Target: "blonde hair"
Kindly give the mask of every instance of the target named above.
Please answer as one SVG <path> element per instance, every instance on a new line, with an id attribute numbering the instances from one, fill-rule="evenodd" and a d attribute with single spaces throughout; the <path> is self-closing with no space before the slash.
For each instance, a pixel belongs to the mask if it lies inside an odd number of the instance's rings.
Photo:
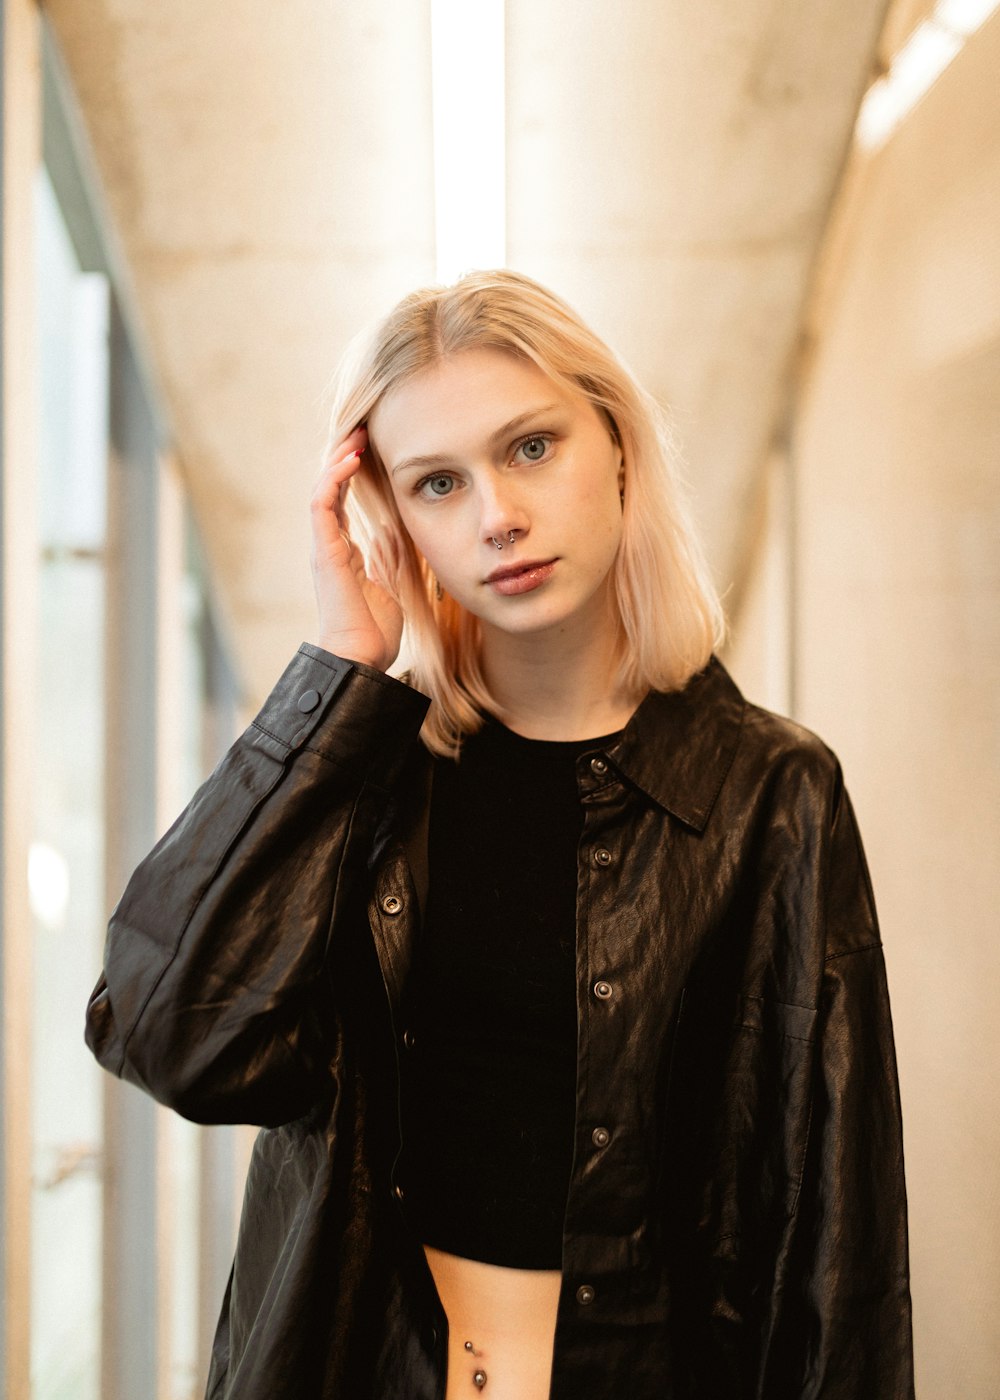
<path id="1" fill-rule="evenodd" d="M 560 298 L 527 276 L 504 270 L 470 273 L 452 286 L 419 290 L 405 297 L 381 322 L 351 343 L 336 376 L 329 450 L 368 416 L 387 392 L 447 356 L 467 349 L 492 349 L 530 360 L 557 384 L 582 394 L 609 421 L 622 453 L 624 475 L 623 534 L 612 577 L 612 596 L 619 624 L 618 664 L 621 681 L 628 693 L 680 689 L 708 660 L 724 631 L 721 607 L 692 527 L 676 454 L 664 412 L 624 365 Z M 481 671 L 479 621 L 447 594 L 439 598 L 434 577 L 403 526 L 384 467 L 372 448 L 350 486 L 346 506 L 351 528 L 376 575 L 398 599 L 404 614 L 410 680 L 432 699 L 422 736 L 433 753 L 456 755 L 463 736 L 479 729 L 485 712 L 503 715 Z"/>

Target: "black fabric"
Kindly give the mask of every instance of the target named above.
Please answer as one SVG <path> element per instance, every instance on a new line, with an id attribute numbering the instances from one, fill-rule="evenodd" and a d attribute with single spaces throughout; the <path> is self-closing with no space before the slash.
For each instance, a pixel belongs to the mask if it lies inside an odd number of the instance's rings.
<path id="1" fill-rule="evenodd" d="M 429 834 L 430 883 L 426 923 L 415 954 L 402 1099 L 405 1155 L 399 1172 L 408 1220 L 421 1241 L 462 1256 L 515 1268 L 561 1268 L 563 1223 L 573 1155 L 577 1060 L 576 949 L 577 852 L 584 821 L 576 774 L 578 758 L 614 742 L 618 735 L 568 742 L 528 739 L 492 719 L 465 742 L 459 762 L 441 759 L 435 763 Z"/>
<path id="2" fill-rule="evenodd" d="M 578 766 L 584 825 L 577 870 L 577 1112 L 550 1400 L 914 1400 L 901 1120 L 885 967 L 862 844 L 836 757 L 808 731 L 747 702 L 716 659 L 678 692 L 649 694 L 601 764 Z M 397 1067 L 409 974 L 421 935 L 429 757 L 417 737 L 429 703 L 414 690 L 370 668 L 304 644 L 253 722 L 132 876 L 111 917 L 103 973 L 87 1007 L 87 1042 L 103 1066 L 196 1121 L 258 1123 L 231 1280 L 215 1337 L 207 1390 L 212 1400 L 444 1400 L 449 1327 L 421 1249 L 404 1219 L 392 1169 L 399 1147 Z M 305 713 L 298 700 L 313 689 L 322 703 Z"/>

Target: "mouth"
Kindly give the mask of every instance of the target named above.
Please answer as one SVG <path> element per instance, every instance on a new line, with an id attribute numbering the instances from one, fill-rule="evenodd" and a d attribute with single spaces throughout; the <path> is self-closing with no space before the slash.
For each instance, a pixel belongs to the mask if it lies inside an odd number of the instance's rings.
<path id="1" fill-rule="evenodd" d="M 495 591 L 508 595 L 530 591 L 545 582 L 550 576 L 557 561 L 556 557 L 546 560 L 531 560 L 499 567 L 490 574 L 485 581 Z"/>

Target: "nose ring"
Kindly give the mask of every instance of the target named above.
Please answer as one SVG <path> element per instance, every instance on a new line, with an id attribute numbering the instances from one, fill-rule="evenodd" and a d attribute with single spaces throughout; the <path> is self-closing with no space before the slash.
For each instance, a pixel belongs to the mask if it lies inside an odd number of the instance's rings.
<path id="1" fill-rule="evenodd" d="M 492 542 L 498 550 L 502 550 L 504 544 L 494 536 L 491 537 Z M 512 545 L 515 540 L 515 531 L 511 529 L 508 533 L 508 543 Z"/>

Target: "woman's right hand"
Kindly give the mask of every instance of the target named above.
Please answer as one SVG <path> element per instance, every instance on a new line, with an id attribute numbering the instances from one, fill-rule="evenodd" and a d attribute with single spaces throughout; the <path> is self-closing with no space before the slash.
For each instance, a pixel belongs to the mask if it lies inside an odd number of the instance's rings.
<path id="1" fill-rule="evenodd" d="M 335 446 L 317 484 L 310 503 L 312 527 L 312 569 L 319 614 L 319 646 L 345 659 L 361 662 L 385 671 L 398 656 L 404 617 L 398 603 L 382 585 L 368 576 L 361 550 L 350 540 L 343 502 L 347 484 L 361 466 L 361 454 L 368 445 L 366 428 L 361 425 Z"/>

